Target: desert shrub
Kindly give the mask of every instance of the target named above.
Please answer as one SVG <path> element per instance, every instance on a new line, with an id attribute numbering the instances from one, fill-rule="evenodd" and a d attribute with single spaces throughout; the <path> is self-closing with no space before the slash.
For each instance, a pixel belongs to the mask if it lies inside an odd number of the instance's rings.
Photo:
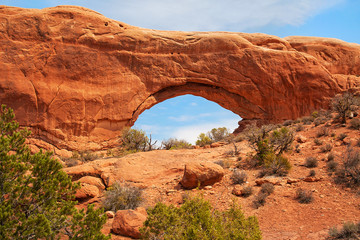
<path id="1" fill-rule="evenodd" d="M 328 127 L 321 127 L 318 131 L 317 130 L 316 137 L 329 136 L 330 132 Z"/>
<path id="2" fill-rule="evenodd" d="M 324 146 L 320 147 L 320 151 L 324 153 L 329 152 L 332 150 L 332 145 L 329 143 L 325 144 Z"/>
<path id="3" fill-rule="evenodd" d="M 246 172 L 245 171 L 241 171 L 236 169 L 237 170 L 234 170 L 231 176 L 231 181 L 232 179 L 233 184 L 242 184 L 246 182 L 248 178 L 248 176 Z"/>
<path id="4" fill-rule="evenodd" d="M 336 118 L 341 120 L 342 123 L 346 123 L 346 118 L 350 112 L 354 111 L 355 110 L 355 106 L 359 104 L 357 100 L 352 93 L 347 92 L 342 95 L 338 95 L 333 98 L 331 103 L 333 111 L 337 113 L 337 114 Z"/>
<path id="5" fill-rule="evenodd" d="M 148 138 L 143 130 L 133 129 L 129 128 L 125 128 L 122 133 L 121 140 L 124 147 L 129 150 L 140 151 L 145 151 L 147 146 Z"/>
<path id="6" fill-rule="evenodd" d="M 323 141 L 317 138 L 315 138 L 314 141 L 315 145 L 319 146 L 323 144 Z"/>
<path id="7" fill-rule="evenodd" d="M 327 169 L 329 172 L 333 172 L 336 171 L 337 167 L 338 167 L 338 163 L 333 160 L 332 160 L 328 162 L 327 163 Z"/>
<path id="8" fill-rule="evenodd" d="M 268 198 L 268 194 L 260 192 L 260 193 L 255 196 L 252 203 L 254 208 L 256 208 L 256 209 L 260 207 L 265 205 L 266 201 L 267 196 Z"/>
<path id="9" fill-rule="evenodd" d="M 356 118 L 353 118 L 350 122 L 350 128 L 357 130 L 360 130 L 360 119 Z"/>
<path id="10" fill-rule="evenodd" d="M 300 123 L 301 124 L 297 124 L 295 130 L 297 132 L 303 131 L 304 129 L 304 125 Z"/>
<path id="11" fill-rule="evenodd" d="M 262 185 L 260 191 L 262 193 L 269 195 L 273 193 L 274 191 L 274 185 L 270 183 L 265 183 L 263 184 Z"/>
<path id="12" fill-rule="evenodd" d="M 181 140 L 174 138 L 170 138 L 170 139 L 162 141 L 162 145 L 165 147 L 163 148 L 167 150 L 180 149 L 188 149 L 192 147 L 192 145 L 185 140 Z"/>
<path id="13" fill-rule="evenodd" d="M 311 116 L 306 116 L 301 118 L 301 122 L 305 125 L 310 125 L 314 120 L 315 119 Z"/>
<path id="14" fill-rule="evenodd" d="M 316 171 L 314 170 L 310 170 L 309 173 L 309 175 L 307 176 L 311 177 L 315 177 L 316 175 Z"/>
<path id="15" fill-rule="evenodd" d="M 330 152 L 327 157 L 327 161 L 333 161 L 335 158 L 335 156 L 333 152 Z"/>
<path id="16" fill-rule="evenodd" d="M 287 120 L 285 121 L 284 121 L 282 125 L 285 126 L 290 126 L 295 123 L 294 122 L 293 120 Z"/>
<path id="17" fill-rule="evenodd" d="M 360 147 L 360 138 L 356 140 L 355 146 Z"/>
<path id="18" fill-rule="evenodd" d="M 244 198 L 251 196 L 253 192 L 253 188 L 250 186 L 246 186 L 242 188 L 242 197 L 246 197 Z"/>
<path id="19" fill-rule="evenodd" d="M 360 186 L 360 151 L 356 150 L 352 147 L 348 147 L 346 151 L 343 155 L 343 163 L 341 167 L 336 170 L 335 175 L 335 181 L 340 184 L 343 184 L 347 186 L 352 188 L 356 188 Z"/>
<path id="20" fill-rule="evenodd" d="M 245 140 L 245 138 L 244 134 L 238 134 L 234 136 L 233 139 L 234 142 L 241 142 Z"/>
<path id="21" fill-rule="evenodd" d="M 80 160 L 84 162 L 94 161 L 94 160 L 98 158 L 97 154 L 94 153 L 89 151 L 84 151 L 86 152 L 81 152 L 79 153 L 80 157 Z"/>
<path id="22" fill-rule="evenodd" d="M 289 150 L 292 143 L 294 139 L 294 134 L 291 130 L 286 127 L 274 130 L 270 135 L 270 132 L 274 129 L 274 125 L 264 125 L 260 128 L 256 127 L 255 125 L 251 125 L 246 128 L 245 132 L 251 148 L 255 150 L 256 154 L 253 158 L 256 166 L 262 166 L 265 162 L 266 156 L 270 154 L 274 154 L 279 156 L 285 151 Z"/>
<path id="23" fill-rule="evenodd" d="M 314 120 L 314 125 L 317 126 L 318 126 L 325 123 L 328 119 L 324 117 L 319 117 Z"/>
<path id="24" fill-rule="evenodd" d="M 314 198 L 313 197 L 313 193 L 309 190 L 307 190 L 300 188 L 298 190 L 297 188 L 296 194 L 296 198 L 299 203 L 305 203 L 305 204 L 313 202 Z"/>
<path id="25" fill-rule="evenodd" d="M 277 129 L 273 131 L 270 135 L 270 136 L 269 140 L 273 150 L 277 156 L 278 155 L 279 155 L 288 150 L 289 150 L 294 139 L 294 135 L 293 131 L 286 127 L 282 127 L 279 129 Z"/>
<path id="26" fill-rule="evenodd" d="M 222 159 L 215 162 L 215 163 L 219 165 L 225 169 L 226 169 L 230 168 L 233 164 L 233 161 L 229 159 Z"/>
<path id="27" fill-rule="evenodd" d="M 356 223 L 358 224 L 351 222 L 345 222 L 343 225 L 342 229 L 339 230 L 335 227 L 331 228 L 329 231 L 329 236 L 325 239 L 329 240 L 344 239 L 351 240 L 360 239 L 360 222 Z"/>
<path id="28" fill-rule="evenodd" d="M 291 169 L 291 165 L 287 158 L 281 155 L 274 155 L 276 154 L 269 152 L 265 157 L 263 167 L 261 174 L 262 176 L 269 175 L 286 176 L 290 170 Z"/>
<path id="29" fill-rule="evenodd" d="M 261 234 L 256 217 L 253 216 L 246 218 L 240 208 L 234 205 L 227 211 L 221 212 L 213 209 L 208 201 L 198 197 L 187 200 L 178 208 L 172 205 L 168 206 L 162 203 L 157 203 L 154 207 L 147 210 L 148 217 L 140 231 L 144 239 L 212 239 L 216 240 L 223 239 L 243 239 L 254 240 L 261 239 Z"/>
<path id="30" fill-rule="evenodd" d="M 300 144 L 296 144 L 295 147 L 294 151 L 297 153 L 300 153 L 301 149 L 300 148 Z"/>
<path id="31" fill-rule="evenodd" d="M 0 190 L 0 237 L 2 240 L 19 239 L 58 239 L 62 235 L 67 235 L 69 239 L 86 239 L 95 240 L 109 239 L 101 233 L 101 229 L 107 218 L 103 214 L 103 209 L 94 210 L 92 204 L 88 207 L 87 211 L 79 210 L 74 206 L 78 203 L 74 199 L 74 195 L 77 189 L 79 189 L 79 184 L 73 184 L 70 177 L 63 171 L 60 163 L 51 157 L 52 153 L 45 153 L 41 151 L 33 155 L 25 143 L 26 137 L 30 136 L 30 132 L 26 130 L 19 130 L 19 124 L 13 120 L 15 116 L 12 109 L 8 109 L 3 104 L 0 109 Z"/>
<path id="32" fill-rule="evenodd" d="M 122 183 L 116 182 L 105 192 L 105 196 L 102 202 L 102 206 L 103 206 L 105 210 L 110 210 L 115 212 L 118 210 L 130 209 L 134 209 L 140 205 L 143 200 L 142 195 L 142 190 L 135 186 L 131 185 L 127 183 Z"/>
<path id="33" fill-rule="evenodd" d="M 200 133 L 196 142 L 196 145 L 203 147 L 203 146 L 211 144 L 213 142 L 211 138 L 205 134 L 204 133 Z"/>
<path id="34" fill-rule="evenodd" d="M 208 137 L 214 142 L 216 142 L 224 140 L 228 137 L 229 137 L 230 133 L 228 128 L 224 127 L 220 127 L 218 128 L 214 128 L 207 133 Z"/>
<path id="35" fill-rule="evenodd" d="M 341 141 L 345 139 L 348 135 L 346 133 L 342 133 L 336 138 Z"/>
<path id="36" fill-rule="evenodd" d="M 66 166 L 67 167 L 71 167 L 79 165 L 79 163 L 82 163 L 78 160 L 73 158 L 69 158 L 62 160 L 65 162 Z"/>
<path id="37" fill-rule="evenodd" d="M 308 168 L 314 168 L 318 166 L 318 161 L 316 157 L 310 156 L 311 157 L 307 157 L 305 161 L 305 166 Z"/>

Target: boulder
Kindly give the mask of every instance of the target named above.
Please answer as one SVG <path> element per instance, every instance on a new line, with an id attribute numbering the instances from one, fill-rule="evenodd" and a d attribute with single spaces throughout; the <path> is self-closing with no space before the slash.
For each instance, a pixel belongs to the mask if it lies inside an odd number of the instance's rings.
<path id="1" fill-rule="evenodd" d="M 242 189 L 241 185 L 237 184 L 238 185 L 235 185 L 232 191 L 232 194 L 236 196 L 241 196 L 242 194 Z"/>
<path id="2" fill-rule="evenodd" d="M 297 135 L 296 137 L 296 141 L 299 143 L 305 143 L 307 140 L 307 138 L 302 135 Z"/>
<path id="3" fill-rule="evenodd" d="M 116 212 L 113 222 L 112 227 L 112 232 L 116 234 L 133 238 L 138 239 L 140 238 L 140 234 L 139 230 L 143 225 L 143 224 L 147 218 L 147 214 L 145 209 L 141 207 L 138 208 L 134 210 L 128 209 L 130 210 L 120 210 Z"/>
<path id="4" fill-rule="evenodd" d="M 224 176 L 224 169 L 220 166 L 217 164 L 209 162 L 192 162 L 194 163 L 189 163 L 185 165 L 184 174 L 182 179 L 180 182 L 182 186 L 186 189 L 192 189 L 198 187 L 203 187 L 208 185 L 212 185 L 217 182 L 221 181 L 223 176 Z"/>
<path id="5" fill-rule="evenodd" d="M 81 183 L 81 188 L 77 190 L 75 194 L 75 198 L 79 200 L 82 200 L 90 198 L 98 197 L 100 192 L 99 193 L 99 189 L 96 186 L 85 183 Z"/>
<path id="6" fill-rule="evenodd" d="M 91 176 L 85 176 L 81 178 L 77 182 L 84 183 L 98 187 L 98 189 L 102 191 L 103 190 L 105 190 L 105 186 L 100 178 L 95 177 Z"/>

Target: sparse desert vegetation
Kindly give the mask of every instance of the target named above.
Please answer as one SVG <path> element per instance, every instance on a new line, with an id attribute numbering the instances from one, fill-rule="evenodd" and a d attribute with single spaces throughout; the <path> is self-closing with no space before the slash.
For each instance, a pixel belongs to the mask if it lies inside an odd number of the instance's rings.
<path id="1" fill-rule="evenodd" d="M 225 128 L 215 128 L 199 137 L 200 143 L 196 149 L 185 141 L 176 139 L 164 140 L 161 146 L 155 147 L 154 143 L 144 131 L 126 129 L 126 134 L 122 138 L 122 146 L 101 152 L 82 151 L 73 153 L 71 157 L 63 158 L 67 173 L 83 187 L 85 196 L 77 196 L 79 206 L 86 208 L 92 202 L 106 210 L 89 208 L 87 213 L 96 219 L 94 211 L 101 216 L 105 210 L 115 213 L 126 208 L 136 212 L 138 207 L 145 207 L 149 215 L 141 232 L 145 239 L 155 239 L 161 235 L 176 238 L 185 233 L 197 238 L 210 233 L 212 236 L 225 235 L 224 239 L 232 239 L 236 236 L 247 236 L 251 231 L 254 236 L 246 239 L 259 239 L 261 235 L 260 228 L 266 229 L 263 233 L 264 239 L 280 231 L 291 221 L 304 225 L 304 230 L 293 230 L 299 236 L 306 240 L 311 231 L 319 232 L 341 223 L 342 219 L 354 221 L 359 218 L 360 214 L 356 204 L 360 183 L 359 171 L 360 163 L 358 130 L 352 126 L 355 121 L 351 120 L 339 125 L 340 118 L 331 119 L 324 111 L 316 111 L 310 116 L 298 121 L 285 121 L 284 126 L 278 125 L 248 126 L 240 137 L 230 135 Z M 224 172 L 223 178 L 218 182 L 188 190 L 182 188 L 180 181 L 184 174 L 184 165 L 193 161 L 217 163 Z M 352 225 L 348 224 L 341 230 L 332 230 L 329 236 L 321 235 L 321 238 L 340 239 L 349 232 L 356 233 Z M 321 223 L 306 223 L 301 221 L 301 216 L 310 219 L 312 215 L 318 215 Z M 281 224 L 270 225 L 266 220 L 269 215 L 278 216 Z M 192 221 L 186 213 L 192 212 L 191 216 L 199 216 L 198 222 Z M 220 140 L 222 144 L 207 146 L 216 140 Z M 204 231 L 194 232 L 190 229 L 201 227 Z M 256 214 L 258 221 L 254 217 L 244 218 L 244 213 L 250 216 Z M 118 220 L 108 218 L 107 224 Z M 111 226 L 107 226 L 106 234 L 111 232 Z M 237 208 L 231 202 L 236 202 L 242 209 Z M 304 211 L 301 207 L 313 207 Z M 193 198 L 195 193 L 202 197 Z M 179 148 L 179 151 L 165 151 Z M 345 212 L 340 220 L 340 212 Z M 97 186 L 99 190 L 95 190 L 92 186 Z M 225 216 L 228 220 L 222 222 Z"/>

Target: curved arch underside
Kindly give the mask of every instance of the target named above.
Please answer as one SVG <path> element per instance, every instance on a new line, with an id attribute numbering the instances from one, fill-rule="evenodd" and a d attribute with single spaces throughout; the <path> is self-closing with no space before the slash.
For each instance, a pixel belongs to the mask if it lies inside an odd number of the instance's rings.
<path id="1" fill-rule="evenodd" d="M 134 27 L 105 17 L 91 10 L 79 7 L 63 6 L 40 10 L 0 6 L 0 67 L 2 71 L 0 78 L 0 101 L 13 108 L 21 125 L 32 127 L 34 134 L 58 146 L 71 149 L 100 148 L 114 144 L 113 140 L 125 126 L 131 126 L 143 111 L 164 100 L 181 95 L 192 94 L 215 102 L 245 119 L 258 119 L 270 122 L 276 122 L 299 117 L 319 108 L 327 108 L 329 99 L 337 93 L 348 90 L 359 91 L 360 83 L 360 45 L 348 43 L 334 39 L 303 37 L 290 37 L 283 39 L 271 35 L 219 32 L 175 32 L 159 31 Z"/>

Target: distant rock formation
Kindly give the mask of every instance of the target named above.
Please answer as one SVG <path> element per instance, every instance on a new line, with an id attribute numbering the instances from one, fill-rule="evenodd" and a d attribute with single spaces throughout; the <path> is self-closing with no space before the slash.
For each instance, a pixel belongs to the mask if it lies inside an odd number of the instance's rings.
<path id="1" fill-rule="evenodd" d="M 327 107 L 329 99 L 337 93 L 350 89 L 358 90 L 360 86 L 360 45 L 333 39 L 309 37 L 293 37 L 281 38 L 264 34 L 254 34 L 223 32 L 190 32 L 160 31 L 135 27 L 108 18 L 89 9 L 72 6 L 63 6 L 39 10 L 0 6 L 0 102 L 13 108 L 21 125 L 31 127 L 34 134 L 59 147 L 71 149 L 93 149 L 109 146 L 125 126 L 132 126 L 142 112 L 160 102 L 179 95 L 192 94 L 215 102 L 248 120 L 258 119 L 267 122 L 275 122 L 296 118 L 317 109 Z"/>

